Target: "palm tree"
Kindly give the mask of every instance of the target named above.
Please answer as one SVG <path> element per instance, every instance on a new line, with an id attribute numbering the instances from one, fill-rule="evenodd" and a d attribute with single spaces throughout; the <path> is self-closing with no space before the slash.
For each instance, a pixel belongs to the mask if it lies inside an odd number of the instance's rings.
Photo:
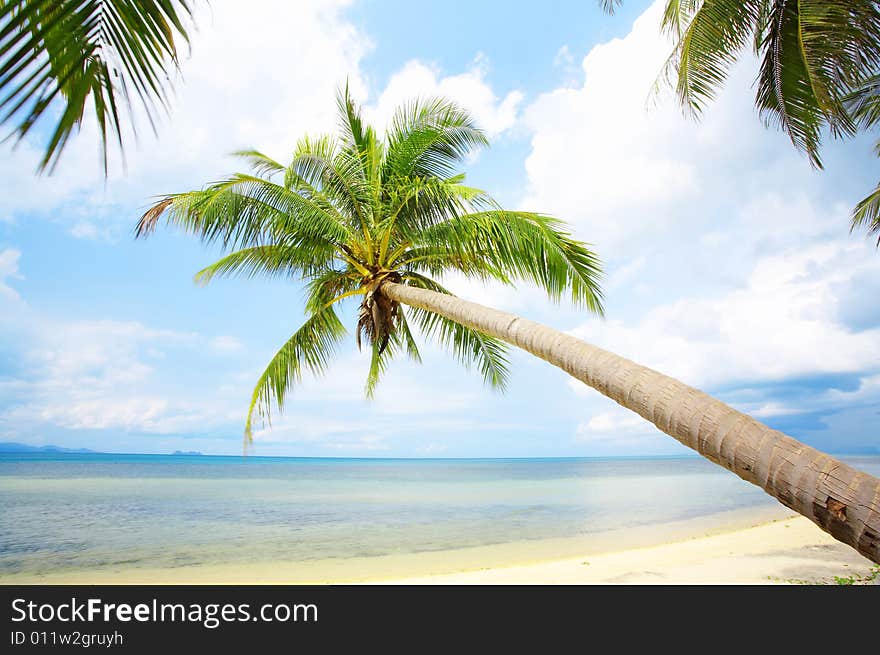
<path id="1" fill-rule="evenodd" d="M 876 127 L 880 122 L 880 73 L 869 78 L 857 89 L 845 98 L 846 105 L 859 128 L 867 130 Z M 852 227 L 866 226 L 869 232 L 878 236 L 877 246 L 880 246 L 880 183 L 874 191 L 859 202 L 853 211 L 852 218 Z M 874 146 L 875 154 L 880 155 L 880 140 Z"/>
<path id="2" fill-rule="evenodd" d="M 306 282 L 308 318 L 271 360 L 253 392 L 245 426 L 246 440 L 251 441 L 255 417 L 269 421 L 271 405 L 281 406 L 304 370 L 323 373 L 346 330 L 335 309 L 336 304 L 360 296 L 356 333 L 359 345 L 365 341 L 372 353 L 365 391 L 370 395 L 391 356 L 403 352 L 420 359 L 412 324 L 450 348 L 463 363 L 476 363 L 488 385 L 503 388 L 507 377 L 506 341 L 553 364 L 655 424 L 658 428 L 761 488 L 876 562 L 880 562 L 880 481 L 764 425 L 717 400 L 678 381 L 548 327 L 455 297 L 436 278 L 452 270 L 479 280 L 534 282 L 556 301 L 564 294 L 594 313 L 601 314 L 600 263 L 592 251 L 565 232 L 562 222 L 545 215 L 501 209 L 486 193 L 466 185 L 456 169 L 470 150 L 487 142 L 465 111 L 445 100 L 417 101 L 398 109 L 384 140 L 365 121 L 346 91 L 340 95 L 340 137 L 303 138 L 287 167 L 256 151 L 238 153 L 250 162 L 254 174 L 238 174 L 201 190 L 165 196 L 144 214 L 135 230 L 139 237 L 151 233 L 161 218 L 231 253 L 195 275 L 204 284 L 217 275 L 300 277 Z"/>
<path id="3" fill-rule="evenodd" d="M 750 48 L 760 61 L 756 84 L 756 104 L 764 123 L 781 128 L 816 168 L 822 168 L 820 149 L 824 132 L 843 138 L 877 125 L 877 113 L 871 118 L 857 108 L 878 103 L 880 64 L 880 3 L 873 0 L 666 0 L 661 29 L 675 39 L 675 45 L 658 81 L 671 81 L 685 112 L 697 117 L 723 84 L 733 63 Z M 851 226 L 867 225 L 872 232 L 880 232 L 880 186 L 854 209 Z M 605 11 L 612 12 L 623 0 L 599 0 Z"/>
<path id="4" fill-rule="evenodd" d="M 190 0 L 0 0 L 0 125 L 17 122 L 10 136 L 20 141 L 57 101 L 61 100 L 61 111 L 39 166 L 40 172 L 54 168 L 72 133 L 81 126 L 87 102 L 91 100 L 101 140 L 104 171 L 107 172 L 108 131 L 113 134 L 121 150 L 123 143 L 122 110 L 131 111 L 131 97 L 136 95 L 151 125 L 157 108 L 167 108 L 167 68 L 177 62 L 175 32 L 188 41 L 184 19 L 191 15 Z"/>

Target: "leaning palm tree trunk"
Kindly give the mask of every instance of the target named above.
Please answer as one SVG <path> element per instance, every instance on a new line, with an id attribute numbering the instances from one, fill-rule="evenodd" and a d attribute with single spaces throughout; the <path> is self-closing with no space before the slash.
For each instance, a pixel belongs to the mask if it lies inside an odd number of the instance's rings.
<path id="1" fill-rule="evenodd" d="M 786 506 L 807 517 L 838 540 L 849 545 L 874 562 L 880 563 L 880 480 L 767 426 L 718 400 L 677 380 L 541 324 L 452 296 L 386 281 L 381 287 L 381 293 L 396 301 L 432 312 L 517 346 L 553 364 L 625 407 L 637 413 L 677 440 L 764 490 Z"/>

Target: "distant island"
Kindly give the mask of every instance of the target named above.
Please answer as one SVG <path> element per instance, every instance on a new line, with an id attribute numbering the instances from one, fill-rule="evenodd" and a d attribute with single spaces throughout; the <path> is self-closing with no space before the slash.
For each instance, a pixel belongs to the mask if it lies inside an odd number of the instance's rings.
<path id="1" fill-rule="evenodd" d="M 12 453 L 16 452 L 20 453 L 31 452 L 56 453 L 67 453 L 90 454 L 95 454 L 100 452 L 84 448 L 66 448 L 53 445 L 35 446 L 13 442 L 0 442 L 0 452 L 5 452 Z"/>
<path id="2" fill-rule="evenodd" d="M 69 448 L 52 445 L 48 445 L 38 446 L 14 442 L 0 442 L 0 453 L 46 453 L 79 454 L 108 454 L 101 451 L 97 451 L 85 448 Z M 174 456 L 205 456 L 201 451 L 188 451 L 176 450 L 169 455 Z"/>

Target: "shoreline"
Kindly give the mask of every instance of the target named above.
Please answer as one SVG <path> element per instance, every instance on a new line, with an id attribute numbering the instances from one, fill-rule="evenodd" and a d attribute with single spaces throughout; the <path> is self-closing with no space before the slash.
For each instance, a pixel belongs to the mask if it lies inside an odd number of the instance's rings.
<path id="1" fill-rule="evenodd" d="M 463 584 L 752 584 L 833 582 L 834 576 L 865 576 L 871 571 L 872 563 L 801 517 L 782 507 L 735 511 L 659 525 L 645 526 L 575 538 L 537 540 L 450 550 L 427 551 L 356 558 L 318 559 L 307 561 L 228 562 L 171 568 L 117 567 L 60 570 L 44 574 L 24 572 L 0 576 L 0 584 Z"/>
<path id="2" fill-rule="evenodd" d="M 750 527 L 656 545 L 525 565 L 385 581 L 389 584 L 444 584 L 457 585 L 480 584 L 500 585 L 561 584 L 686 584 L 757 585 L 780 584 L 836 584 L 835 577 L 865 579 L 877 570 L 875 564 L 824 532 L 804 517 L 795 515 Z M 880 580 L 875 574 L 873 582 L 880 585 Z"/>

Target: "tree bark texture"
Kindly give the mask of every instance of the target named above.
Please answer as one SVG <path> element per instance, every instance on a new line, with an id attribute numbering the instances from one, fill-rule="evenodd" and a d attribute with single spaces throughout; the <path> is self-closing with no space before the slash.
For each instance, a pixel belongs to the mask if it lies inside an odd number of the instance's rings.
<path id="1" fill-rule="evenodd" d="M 871 560 L 880 564 L 880 479 L 860 471 L 777 430 L 682 382 L 549 327 L 518 316 L 444 294 L 386 281 L 379 291 L 393 300 L 433 312 L 516 346 L 558 367 L 626 408 L 635 412 L 681 443 L 759 487 L 788 507 L 807 517 L 838 540 L 851 546 Z"/>

